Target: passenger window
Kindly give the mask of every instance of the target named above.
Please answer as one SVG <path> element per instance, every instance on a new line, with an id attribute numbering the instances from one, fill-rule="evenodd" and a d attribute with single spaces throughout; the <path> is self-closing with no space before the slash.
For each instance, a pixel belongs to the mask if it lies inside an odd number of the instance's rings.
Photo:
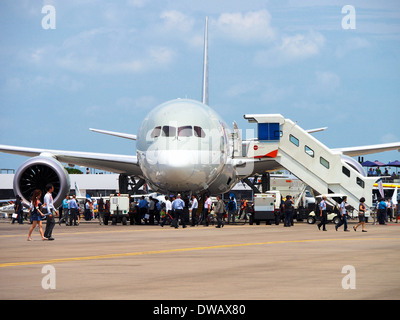
<path id="1" fill-rule="evenodd" d="M 205 133 L 203 129 L 202 128 L 198 126 L 194 126 L 194 136 L 197 137 L 203 138 L 205 137 Z"/>
<path id="2" fill-rule="evenodd" d="M 357 183 L 360 187 L 365 188 L 365 184 L 363 180 L 357 177 Z"/>
<path id="3" fill-rule="evenodd" d="M 299 140 L 295 137 L 292 135 L 290 135 L 290 141 L 295 145 L 298 147 L 299 145 Z"/>
<path id="4" fill-rule="evenodd" d="M 347 176 L 350 177 L 350 170 L 343 166 L 342 168 L 342 172 Z"/>
<path id="5" fill-rule="evenodd" d="M 310 148 L 307 146 L 305 146 L 305 151 L 309 156 L 314 158 L 314 151 Z"/>
<path id="6" fill-rule="evenodd" d="M 156 138 L 160 136 L 161 134 L 161 126 L 158 126 L 154 128 L 151 134 L 151 138 Z"/>
<path id="7" fill-rule="evenodd" d="M 178 136 L 181 137 L 191 137 L 192 135 L 192 126 L 183 126 L 178 128 Z"/>
<path id="8" fill-rule="evenodd" d="M 162 132 L 162 136 L 169 137 L 175 137 L 176 135 L 176 127 L 170 126 L 163 126 Z"/>
<path id="9" fill-rule="evenodd" d="M 320 163 L 325 167 L 328 169 L 330 168 L 330 165 L 328 161 L 322 157 L 320 157 Z"/>

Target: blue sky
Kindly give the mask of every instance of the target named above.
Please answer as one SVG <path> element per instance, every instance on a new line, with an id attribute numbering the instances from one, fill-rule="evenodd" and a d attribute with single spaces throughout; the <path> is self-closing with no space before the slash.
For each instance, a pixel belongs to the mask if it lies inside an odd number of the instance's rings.
<path id="1" fill-rule="evenodd" d="M 155 106 L 170 99 L 183 98 L 201 99 L 203 33 L 205 17 L 209 16 L 210 104 L 230 125 L 235 120 L 243 131 L 254 127 L 242 118 L 245 113 L 280 113 L 306 129 L 327 126 L 327 131 L 315 135 L 329 147 L 347 147 L 400 141 L 399 117 L 400 83 L 400 7 L 399 1 L 273 0 L 265 1 L 212 0 L 126 0 L 122 1 L 84 0 L 55 1 L 3 0 L 0 4 L 0 144 L 69 150 L 126 154 L 135 154 L 135 142 L 89 132 L 89 127 L 135 134 L 144 116 Z M 44 29 L 42 7 L 51 4 L 56 10 L 56 29 Z M 355 8 L 356 29 L 344 29 L 341 22 L 347 16 L 341 10 L 347 4 Z M 0 154 L 0 168 L 17 168 L 27 158 Z M 364 157 L 368 160 L 384 161 L 400 159 L 398 151 Z"/>

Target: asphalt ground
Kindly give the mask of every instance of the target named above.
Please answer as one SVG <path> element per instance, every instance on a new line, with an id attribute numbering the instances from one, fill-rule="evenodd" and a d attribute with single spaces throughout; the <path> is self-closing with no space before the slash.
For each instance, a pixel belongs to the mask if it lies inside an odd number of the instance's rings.
<path id="1" fill-rule="evenodd" d="M 356 232 L 352 229 L 354 222 L 349 223 L 350 232 L 344 232 L 342 227 L 336 232 L 332 224 L 327 224 L 327 232 L 319 231 L 316 225 L 297 223 L 289 228 L 272 225 L 226 225 L 222 229 L 201 226 L 175 229 L 168 226 L 130 225 L 100 225 L 94 221 L 74 226 L 56 225 L 53 232 L 54 241 L 42 241 L 37 230 L 32 233 L 33 241 L 26 241 L 30 225 L 0 223 L 0 300 L 22 299 L 27 300 L 102 300 L 155 300 L 159 301 L 188 300 L 202 301 L 233 300 L 308 299 L 317 300 L 396 300 L 400 298 L 400 224 L 376 225 L 368 223 L 366 233 L 361 233 L 361 226 Z"/>

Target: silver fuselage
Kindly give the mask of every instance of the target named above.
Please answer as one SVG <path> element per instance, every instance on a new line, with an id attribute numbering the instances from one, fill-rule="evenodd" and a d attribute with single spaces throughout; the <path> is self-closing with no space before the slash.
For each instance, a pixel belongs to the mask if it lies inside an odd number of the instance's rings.
<path id="1" fill-rule="evenodd" d="M 197 101 L 185 99 L 177 99 L 161 104 L 150 112 L 142 123 L 137 136 L 137 154 L 140 167 L 146 180 L 156 192 L 189 192 L 198 193 L 207 191 L 213 194 L 226 192 L 230 190 L 236 181 L 236 174 L 231 161 L 231 145 L 230 141 L 231 131 L 218 114 L 208 106 Z"/>

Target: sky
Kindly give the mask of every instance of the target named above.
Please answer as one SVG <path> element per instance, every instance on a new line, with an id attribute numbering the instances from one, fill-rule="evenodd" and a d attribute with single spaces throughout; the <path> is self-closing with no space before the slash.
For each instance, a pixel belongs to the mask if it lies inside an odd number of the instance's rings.
<path id="1" fill-rule="evenodd" d="M 326 131 L 314 135 L 330 148 L 359 146 L 400 141 L 400 1 L 336 0 L 211 0 L 126 0 L 116 1 L 94 0 L 1 0 L 0 8 L 0 144 L 28 147 L 122 154 L 136 154 L 136 142 L 92 133 L 89 127 L 135 134 L 146 114 L 153 108 L 166 101 L 177 98 L 201 99 L 204 25 L 205 17 L 209 16 L 209 104 L 230 126 L 234 120 L 244 132 L 255 127 L 243 118 L 243 114 L 278 113 L 298 123 L 304 130 L 328 126 Z M 0 153 L 0 169 L 17 169 L 27 158 Z M 365 160 L 388 162 L 400 159 L 399 151 L 364 156 Z"/>

